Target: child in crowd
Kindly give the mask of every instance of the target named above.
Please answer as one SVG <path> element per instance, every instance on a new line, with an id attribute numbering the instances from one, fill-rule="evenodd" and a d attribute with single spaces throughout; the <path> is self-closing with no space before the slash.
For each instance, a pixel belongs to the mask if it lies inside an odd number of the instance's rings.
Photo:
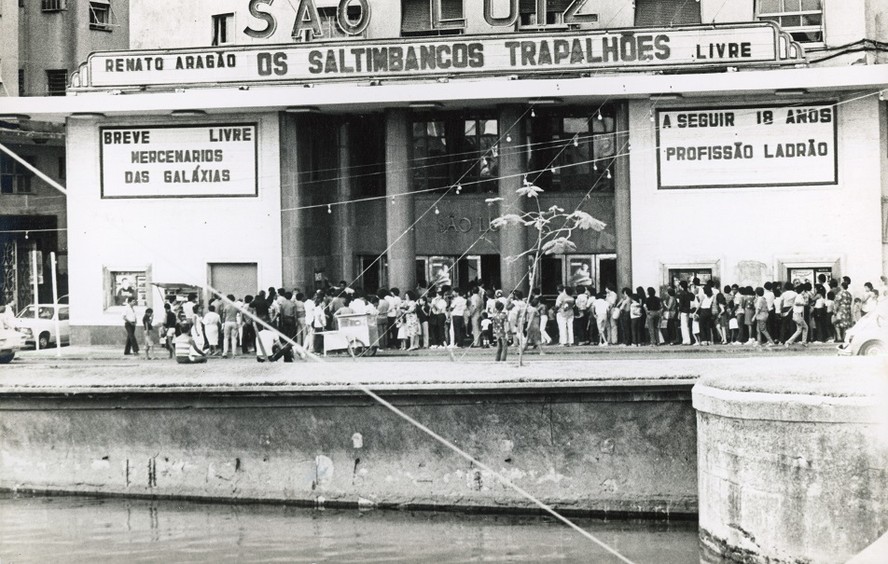
<path id="1" fill-rule="evenodd" d="M 151 348 L 157 346 L 157 337 L 154 331 L 153 324 L 153 308 L 147 308 L 143 316 L 142 321 L 144 332 L 144 346 L 147 360 L 151 360 Z"/>
<path id="2" fill-rule="evenodd" d="M 481 346 L 485 348 L 489 347 L 492 341 L 491 332 L 491 321 L 487 312 L 485 310 L 482 315 L 480 326 L 481 326 Z"/>

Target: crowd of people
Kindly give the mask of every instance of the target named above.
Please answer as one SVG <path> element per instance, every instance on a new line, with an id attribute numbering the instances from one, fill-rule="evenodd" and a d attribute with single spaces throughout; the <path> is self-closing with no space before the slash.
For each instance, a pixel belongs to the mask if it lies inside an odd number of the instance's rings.
<path id="1" fill-rule="evenodd" d="M 510 346 L 543 354 L 545 345 L 565 347 L 578 346 L 742 345 L 763 346 L 842 342 L 846 330 L 888 295 L 888 279 L 882 277 L 879 289 L 867 282 L 861 295 L 851 295 L 851 278 L 827 279 L 822 273 L 814 284 L 798 280 L 766 283 L 759 287 L 728 285 L 721 287 L 714 281 L 682 280 L 675 287 L 622 289 L 559 286 L 556 298 L 545 300 L 538 290 L 526 298 L 520 289 L 508 293 L 476 283 L 467 289 L 424 285 L 402 292 L 399 288 L 381 289 L 373 294 L 349 287 L 344 281 L 308 296 L 301 291 L 272 288 L 239 298 L 232 295 L 212 300 L 204 312 L 194 293 L 182 304 L 171 298 L 156 328 L 152 310 L 147 310 L 142 320 L 146 336 L 146 355 L 156 343 L 157 332 L 164 347 L 181 362 L 204 362 L 206 358 L 256 354 L 258 360 L 294 360 L 293 343 L 309 352 L 323 352 L 323 332 L 337 329 L 336 317 L 352 314 L 367 315 L 376 322 L 379 339 L 370 346 L 407 352 L 425 348 L 494 347 L 497 360 L 506 360 Z M 128 352 L 131 348 L 130 315 L 127 319 Z"/>

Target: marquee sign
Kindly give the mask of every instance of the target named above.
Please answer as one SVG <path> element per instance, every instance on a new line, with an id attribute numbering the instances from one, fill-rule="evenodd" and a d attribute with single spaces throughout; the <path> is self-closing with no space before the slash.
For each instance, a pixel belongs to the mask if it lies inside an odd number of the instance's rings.
<path id="1" fill-rule="evenodd" d="M 837 183 L 837 109 L 831 104 L 727 108 L 689 108 L 677 110 L 658 110 L 656 114 L 658 179 L 660 189 L 765 186 L 830 185 Z"/>
<path id="2" fill-rule="evenodd" d="M 769 21 L 723 26 L 692 26 L 663 29 L 644 29 L 640 28 L 556 33 L 508 33 L 484 36 L 452 36 L 387 40 L 355 40 L 270 46 L 245 46 L 226 48 L 109 52 L 93 53 L 74 81 L 74 87 L 167 86 L 256 82 L 316 82 L 328 80 L 346 80 L 523 74 L 530 73 L 568 73 L 595 70 L 643 70 L 676 67 L 800 62 L 803 56 L 801 48 Z"/>
<path id="3" fill-rule="evenodd" d="M 102 198 L 206 197 L 257 196 L 257 124 L 253 123 L 140 127 L 136 126 L 99 127 Z"/>

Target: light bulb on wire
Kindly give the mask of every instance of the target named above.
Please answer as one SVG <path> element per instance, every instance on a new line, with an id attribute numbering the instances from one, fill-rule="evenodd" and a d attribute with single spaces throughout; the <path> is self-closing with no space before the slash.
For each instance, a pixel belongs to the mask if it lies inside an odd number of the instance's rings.
<path id="1" fill-rule="evenodd" d="M 332 214 L 332 209 L 331 204 L 328 204 L 327 207 L 327 212 L 328 214 Z"/>

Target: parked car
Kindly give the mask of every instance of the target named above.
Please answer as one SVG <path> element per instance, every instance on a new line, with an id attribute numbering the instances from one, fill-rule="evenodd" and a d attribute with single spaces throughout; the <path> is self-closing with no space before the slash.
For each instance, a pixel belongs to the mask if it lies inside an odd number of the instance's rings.
<path id="1" fill-rule="evenodd" d="M 845 342 L 838 347 L 838 353 L 845 356 L 856 355 L 888 355 L 888 300 L 882 299 L 877 305 L 876 309 L 865 315 L 852 327 L 846 331 Z"/>
<path id="2" fill-rule="evenodd" d="M 16 351 L 21 349 L 24 345 L 24 335 L 17 330 L 0 328 L 0 364 L 5 364 L 9 363 L 14 359 Z M 0 327 L 2 327 L 2 321 L 0 321 Z"/>
<path id="3" fill-rule="evenodd" d="M 40 304 L 36 306 L 37 315 L 35 319 L 35 305 L 32 304 L 23 309 L 17 316 L 15 320 L 15 329 L 24 335 L 26 345 L 34 346 L 35 338 L 41 349 L 56 345 L 56 319 L 58 319 L 58 328 L 61 344 L 69 344 L 70 340 L 69 315 L 69 306 L 65 304 L 48 305 Z"/>

